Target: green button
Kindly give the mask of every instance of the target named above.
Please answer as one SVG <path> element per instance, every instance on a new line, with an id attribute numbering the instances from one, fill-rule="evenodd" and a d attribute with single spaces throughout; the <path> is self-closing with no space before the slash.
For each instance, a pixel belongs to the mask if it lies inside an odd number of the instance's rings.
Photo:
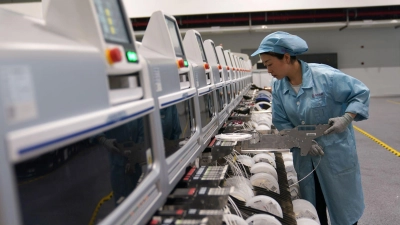
<path id="1" fill-rule="evenodd" d="M 136 62 L 138 61 L 138 57 L 136 52 L 131 51 L 127 51 L 126 53 L 127 59 L 129 62 Z"/>

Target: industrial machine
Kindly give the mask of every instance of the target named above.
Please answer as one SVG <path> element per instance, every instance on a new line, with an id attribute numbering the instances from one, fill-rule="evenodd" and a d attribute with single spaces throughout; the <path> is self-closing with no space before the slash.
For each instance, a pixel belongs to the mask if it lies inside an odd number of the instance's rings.
<path id="1" fill-rule="evenodd" d="M 54 0 L 49 3 L 45 20 L 34 19 L 0 9 L 0 17 L 8 22 L 8 26 L 1 26 L 0 49 L 1 92 L 0 105 L 0 141 L 0 224 L 98 224 L 129 224 L 145 219 L 144 209 L 151 212 L 151 207 L 161 202 L 161 186 L 160 154 L 153 152 L 157 142 L 152 136 L 157 122 L 157 113 L 151 91 L 148 70 L 146 60 L 138 53 L 133 32 L 121 1 L 91 0 Z"/>
<path id="2" fill-rule="evenodd" d="M 224 50 L 222 46 L 217 46 L 215 47 L 216 49 L 217 55 L 222 67 L 223 76 L 225 83 L 225 90 L 227 98 L 227 113 L 229 114 L 233 109 L 234 108 L 233 103 L 233 94 L 231 84 L 232 73 L 234 73 L 229 69 L 231 69 L 228 64 L 226 59 Z"/>
<path id="3" fill-rule="evenodd" d="M 217 101 L 215 79 L 218 79 L 218 71 L 211 67 L 208 61 L 204 48 L 203 41 L 199 32 L 192 30 L 187 31 L 183 42 L 188 59 L 191 63 L 193 71 L 200 109 L 201 125 L 201 144 L 203 148 L 207 146 L 212 137 L 216 134 L 218 126 L 218 119 L 216 110 L 217 106 Z"/>
<path id="4" fill-rule="evenodd" d="M 230 74 L 231 82 L 231 88 L 233 103 L 233 107 L 236 107 L 238 103 L 238 92 L 236 82 L 237 82 L 238 74 L 237 68 L 236 68 L 234 63 L 233 65 L 232 57 L 229 50 L 224 50 L 224 53 L 226 60 L 231 72 Z"/>
<path id="5" fill-rule="evenodd" d="M 165 165 L 167 182 L 163 192 L 169 193 L 185 172 L 186 167 L 200 154 L 201 149 L 200 134 L 202 134 L 201 125 L 201 119 L 199 100 L 195 84 L 196 80 L 193 70 L 193 66 L 188 59 L 187 52 L 184 47 L 177 23 L 174 17 L 168 15 L 161 11 L 153 12 L 145 32 L 139 50 L 148 61 L 150 73 L 150 78 L 152 82 L 152 88 L 162 123 L 160 129 L 163 133 L 156 139 L 162 142 L 161 145 L 165 155 Z"/>
<path id="6" fill-rule="evenodd" d="M 219 224 L 246 219 L 247 223 L 296 224 L 297 217 L 319 222 L 310 204 L 302 201 L 294 207 L 293 200 L 299 198 L 298 181 L 288 152 L 289 148 L 299 148 L 302 155 L 307 155 L 312 140 L 322 135 L 329 125 L 304 125 L 278 133 L 272 129 L 270 111 L 264 111 L 255 98 L 257 91 L 249 90 L 251 81 L 250 61 L 218 46 L 211 40 L 203 41 L 200 33 L 194 30 L 187 31 L 183 42 L 176 18 L 161 11 L 153 12 L 141 42 L 137 42 L 122 0 L 52 0 L 47 3 L 44 20 L 35 19 L 0 9 L 0 20 L 8 20 L 9 26 L 0 26 L 0 149 L 0 224 L 153 224 Z M 270 126 L 261 133 L 262 120 L 268 120 Z M 269 114 L 260 120 L 251 117 L 263 113 Z M 307 211 L 301 205 L 307 205 Z"/>
<path id="7" fill-rule="evenodd" d="M 226 120 L 228 116 L 227 108 L 226 89 L 226 84 L 224 76 L 226 76 L 227 72 L 225 68 L 220 64 L 217 54 L 214 42 L 209 39 L 204 41 L 204 47 L 207 58 L 209 62 L 210 68 L 212 69 L 214 76 L 214 81 L 216 88 L 217 108 L 219 124 L 220 128 Z"/>

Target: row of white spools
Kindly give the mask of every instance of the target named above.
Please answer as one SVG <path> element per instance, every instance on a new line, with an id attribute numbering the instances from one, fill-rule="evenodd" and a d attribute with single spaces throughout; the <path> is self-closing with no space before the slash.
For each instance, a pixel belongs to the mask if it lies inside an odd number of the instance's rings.
<path id="1" fill-rule="evenodd" d="M 275 193 L 280 194 L 277 171 L 276 170 L 275 155 L 272 153 L 261 153 L 252 157 L 245 155 L 237 155 L 237 161 L 250 168 L 252 176 L 248 179 L 243 176 L 237 176 L 231 177 L 226 180 L 226 186 L 233 186 L 234 190 L 232 196 L 242 201 L 246 202 L 246 206 L 268 212 L 283 219 L 283 212 L 281 207 L 276 200 L 268 196 L 262 195 L 254 196 L 253 186 L 264 188 Z M 315 207 L 309 202 L 300 198 L 299 186 L 296 172 L 293 165 L 293 158 L 291 153 L 287 152 L 282 154 L 284 161 L 292 202 L 297 224 L 300 225 L 318 225 L 320 224 Z M 272 121 L 272 108 L 265 110 L 261 107 L 261 103 L 271 106 L 269 102 L 262 101 L 256 104 L 252 112 L 249 127 L 254 129 L 261 134 L 271 129 Z M 250 217 L 245 220 L 241 217 L 233 214 L 225 214 L 224 217 L 225 224 L 246 225 L 283 225 L 275 217 L 265 214 L 257 214 Z M 272 98 L 269 92 L 261 92 L 253 91 L 252 95 L 254 100 L 255 95 L 262 93 L 267 97 Z M 247 140 L 253 138 L 247 134 L 242 134 L 242 136 L 233 138 Z M 249 137 L 246 139 L 244 135 L 248 135 Z M 233 137 L 225 137 L 227 140 Z"/>
<path id="2" fill-rule="evenodd" d="M 275 193 L 280 194 L 279 188 L 278 177 L 276 170 L 275 155 L 272 153 L 261 153 L 252 157 L 245 155 L 238 155 L 237 159 L 240 163 L 249 167 L 252 175 L 249 180 L 242 176 L 237 176 L 231 177 L 226 180 L 226 186 L 234 186 L 234 191 L 230 194 L 234 197 L 242 201 L 246 202 L 246 206 L 268 212 L 279 217 L 283 218 L 282 208 L 276 200 L 268 196 L 262 195 L 254 196 L 253 186 L 264 188 Z M 292 200 L 293 205 L 293 209 L 296 219 L 298 225 L 318 225 L 320 224 L 315 207 L 309 202 L 300 198 L 299 191 L 299 186 L 297 183 L 297 175 L 293 166 L 293 161 L 291 153 L 283 153 L 283 157 Z M 250 217 L 245 220 L 239 216 L 231 214 L 227 214 L 224 216 L 224 220 L 227 224 L 260 225 L 283 225 L 275 217 L 265 214 L 257 214 Z"/>

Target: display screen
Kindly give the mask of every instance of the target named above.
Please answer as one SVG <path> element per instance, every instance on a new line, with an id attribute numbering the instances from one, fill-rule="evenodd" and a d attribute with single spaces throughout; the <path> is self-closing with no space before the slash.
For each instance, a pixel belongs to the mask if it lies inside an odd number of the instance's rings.
<path id="1" fill-rule="evenodd" d="M 176 26 L 176 22 L 170 18 L 169 17 L 165 17 L 170 36 L 172 41 L 175 52 L 175 55 L 178 57 L 183 57 L 184 55 L 182 48 L 181 40 L 180 35 Z"/>
<path id="2" fill-rule="evenodd" d="M 233 65 L 232 57 L 229 51 L 228 53 L 230 62 L 232 66 L 232 67 L 236 68 L 235 65 L 234 63 Z"/>
<path id="3" fill-rule="evenodd" d="M 120 1 L 114 0 L 94 0 L 95 5 L 103 35 L 106 41 L 121 43 L 131 43 L 128 33 L 127 27 L 125 23 L 125 18 L 123 13 L 121 9 Z"/>
<path id="4" fill-rule="evenodd" d="M 226 59 L 223 48 L 221 48 L 221 50 L 225 63 L 226 66 L 228 66 L 228 64 L 226 60 Z"/>
<path id="5" fill-rule="evenodd" d="M 231 92 L 231 85 L 230 84 L 226 86 L 227 98 L 228 105 L 230 103 L 232 99 Z"/>
<path id="6" fill-rule="evenodd" d="M 215 45 L 212 41 L 211 44 L 215 55 L 216 61 L 217 59 L 217 64 L 220 64 L 219 59 L 217 55 L 216 48 L 215 50 Z"/>
<path id="7" fill-rule="evenodd" d="M 216 90 L 217 97 L 218 103 L 218 112 L 220 112 L 224 109 L 225 105 L 226 107 L 225 102 L 224 89 L 222 88 L 220 88 Z"/>
<path id="8" fill-rule="evenodd" d="M 59 148 L 24 162 L 15 165 L 15 172 L 18 183 L 18 192 L 22 215 L 24 224 L 50 224 L 54 225 L 89 224 L 98 224 L 112 212 L 118 208 L 141 183 L 151 170 L 152 156 L 149 131 L 149 118 L 145 116 L 97 134 L 93 136 Z M 137 203 L 132 201 L 132 205 Z"/>
<path id="9" fill-rule="evenodd" d="M 196 131 L 196 127 L 194 106 L 193 99 L 189 99 L 184 101 L 168 107 L 164 108 L 160 110 L 160 115 L 162 124 L 163 136 L 166 157 L 169 157 L 185 145 L 186 142 L 193 136 Z"/>
<path id="10" fill-rule="evenodd" d="M 236 83 L 231 83 L 231 86 L 232 98 L 236 98 L 236 91 L 235 86 L 236 88 Z"/>
<path id="11" fill-rule="evenodd" d="M 201 37 L 197 34 L 196 33 L 196 38 L 199 46 L 199 50 L 200 49 L 203 61 L 203 62 L 207 62 L 207 61 L 204 49 L 203 44 Z"/>
<path id="12" fill-rule="evenodd" d="M 199 104 L 200 108 L 201 122 L 202 128 L 203 128 L 209 124 L 215 115 L 214 102 L 214 100 L 213 93 L 209 93 L 198 97 L 200 98 L 199 99 Z"/>

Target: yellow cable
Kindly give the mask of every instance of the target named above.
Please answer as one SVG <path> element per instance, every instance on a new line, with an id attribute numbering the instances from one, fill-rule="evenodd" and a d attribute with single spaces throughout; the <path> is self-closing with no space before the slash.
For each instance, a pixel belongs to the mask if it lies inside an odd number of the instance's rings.
<path id="1" fill-rule="evenodd" d="M 396 104 L 400 104 L 400 102 L 392 101 L 393 100 L 388 100 L 386 101 L 392 103 Z"/>
<path id="2" fill-rule="evenodd" d="M 100 208 L 104 202 L 108 201 L 109 200 L 113 197 L 113 192 L 110 192 L 107 196 L 103 197 L 98 203 L 92 215 L 91 219 L 89 223 L 89 225 L 93 225 L 95 222 L 95 220 L 97 216 L 97 214 L 100 209 Z"/>
<path id="3" fill-rule="evenodd" d="M 190 118 L 186 120 L 185 128 L 184 129 L 182 134 L 185 138 L 186 131 L 189 123 Z"/>
<path id="4" fill-rule="evenodd" d="M 354 129 L 355 129 L 366 136 L 374 141 L 395 155 L 399 157 L 400 157 L 400 152 L 388 145 L 383 142 L 370 134 L 365 131 L 361 129 L 356 126 L 353 125 Z"/>

